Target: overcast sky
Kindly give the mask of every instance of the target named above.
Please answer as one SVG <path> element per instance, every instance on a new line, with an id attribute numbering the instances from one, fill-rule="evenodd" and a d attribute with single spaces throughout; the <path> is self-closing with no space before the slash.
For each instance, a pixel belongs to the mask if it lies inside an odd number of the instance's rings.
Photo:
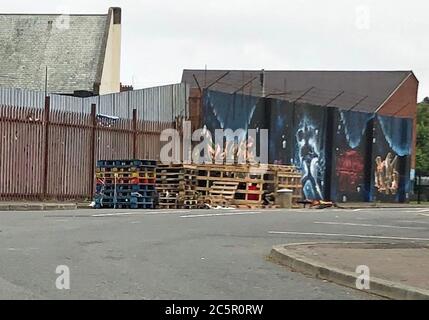
<path id="1" fill-rule="evenodd" d="M 419 100 L 429 95 L 429 2 L 421 0 L 395 1 L 391 0 L 364 1 L 348 0 L 240 0 L 89 0 L 46 0 L 42 1 L 21 0 L 17 1 L 2 1 L 1 11 L 5 13 L 106 13 L 110 5 L 122 7 L 122 82 L 140 88 L 180 82 L 182 70 L 186 68 L 237 69 L 333 70 L 413 70 L 420 81 Z"/>

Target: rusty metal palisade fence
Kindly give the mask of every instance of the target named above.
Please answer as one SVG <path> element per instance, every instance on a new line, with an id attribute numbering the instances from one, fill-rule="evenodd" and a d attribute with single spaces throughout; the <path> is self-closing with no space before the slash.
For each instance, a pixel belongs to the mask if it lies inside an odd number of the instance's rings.
<path id="1" fill-rule="evenodd" d="M 0 200 L 9 200 L 32 199 L 36 200 L 49 199 L 65 200 L 70 199 L 87 199 L 92 197 L 94 185 L 94 168 L 97 160 L 102 159 L 141 158 L 158 160 L 161 146 L 159 136 L 162 130 L 174 127 L 177 119 L 189 117 L 188 99 L 189 89 L 184 83 L 87 98 L 81 98 L 49 94 L 46 98 L 43 92 L 4 88 L 0 88 Z M 100 115 L 119 117 L 117 121 L 107 124 L 99 121 Z"/>

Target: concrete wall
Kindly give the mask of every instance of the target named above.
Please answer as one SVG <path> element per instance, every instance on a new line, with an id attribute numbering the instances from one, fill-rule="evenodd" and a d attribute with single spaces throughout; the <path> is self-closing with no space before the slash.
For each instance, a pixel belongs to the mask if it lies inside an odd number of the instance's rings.
<path id="1" fill-rule="evenodd" d="M 102 74 L 99 94 L 101 95 L 120 92 L 120 70 L 121 48 L 121 8 L 111 8 L 109 13 L 110 19 L 110 24 L 109 28 Z"/>

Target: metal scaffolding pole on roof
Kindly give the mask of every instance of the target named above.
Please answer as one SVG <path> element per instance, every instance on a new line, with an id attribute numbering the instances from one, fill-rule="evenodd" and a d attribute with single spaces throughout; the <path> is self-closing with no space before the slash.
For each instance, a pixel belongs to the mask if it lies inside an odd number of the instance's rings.
<path id="1" fill-rule="evenodd" d="M 209 88 L 217 83 L 222 79 L 227 76 L 230 72 L 231 71 L 228 71 L 214 81 L 208 85 L 205 89 L 209 89 Z"/>
<path id="2" fill-rule="evenodd" d="M 334 101 L 345 93 L 345 91 L 342 91 L 338 94 L 332 99 L 327 103 L 326 102 L 325 107 L 329 106 L 333 101 L 334 103 Z"/>
<path id="3" fill-rule="evenodd" d="M 304 93 L 295 100 L 292 102 L 295 103 L 297 102 L 301 99 L 316 87 L 312 87 L 310 88 L 304 92 Z"/>
<path id="4" fill-rule="evenodd" d="M 362 102 L 368 98 L 368 96 L 366 96 L 364 97 L 358 101 L 355 105 L 354 105 L 347 111 L 351 111 L 356 107 Z"/>

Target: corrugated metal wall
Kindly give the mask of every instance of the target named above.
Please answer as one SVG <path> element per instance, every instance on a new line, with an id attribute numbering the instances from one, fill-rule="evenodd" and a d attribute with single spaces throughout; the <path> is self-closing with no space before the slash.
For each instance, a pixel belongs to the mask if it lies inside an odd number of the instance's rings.
<path id="1" fill-rule="evenodd" d="M 32 108 L 43 108 L 44 103 L 45 92 L 26 90 L 10 88 L 0 88 L 0 105 L 6 105 L 19 107 Z"/>
<path id="2" fill-rule="evenodd" d="M 92 194 L 94 162 L 100 159 L 140 158 L 149 159 L 159 159 L 161 144 L 158 138 L 162 130 L 173 127 L 177 116 L 188 117 L 188 88 L 182 84 L 173 85 L 95 97 L 85 98 L 51 95 L 49 105 L 45 106 L 44 92 L 0 88 L 0 199 L 43 199 L 47 198 L 66 199 L 75 199 L 90 198 Z M 113 124 L 101 121 L 97 114 L 119 117 Z M 96 104 L 93 111 L 91 104 Z"/>
<path id="3" fill-rule="evenodd" d="M 97 97 L 87 98 L 85 103 L 97 103 L 97 112 L 102 114 L 113 115 L 126 119 L 131 119 L 132 115 L 133 109 L 137 109 L 138 119 L 150 121 L 173 121 L 178 116 L 184 116 L 186 119 L 189 115 L 188 101 L 189 93 L 189 88 L 184 84 L 171 85 L 132 91 L 124 92 L 116 94 L 105 95 Z"/>
<path id="4" fill-rule="evenodd" d="M 79 112 L 89 114 L 91 110 L 90 106 L 94 103 L 97 105 L 97 113 L 109 115 L 114 115 L 124 119 L 132 119 L 133 109 L 137 109 L 138 119 L 142 120 L 167 122 L 172 121 L 178 116 L 182 116 L 186 118 L 189 116 L 188 100 L 189 94 L 189 87 L 185 84 L 176 84 L 144 89 L 100 96 L 86 98 L 82 98 L 49 94 L 51 101 L 51 109 L 60 111 Z M 0 87 L 0 105 L 5 105 L 29 108 L 43 108 L 45 93 L 40 91 L 35 91 Z"/>

